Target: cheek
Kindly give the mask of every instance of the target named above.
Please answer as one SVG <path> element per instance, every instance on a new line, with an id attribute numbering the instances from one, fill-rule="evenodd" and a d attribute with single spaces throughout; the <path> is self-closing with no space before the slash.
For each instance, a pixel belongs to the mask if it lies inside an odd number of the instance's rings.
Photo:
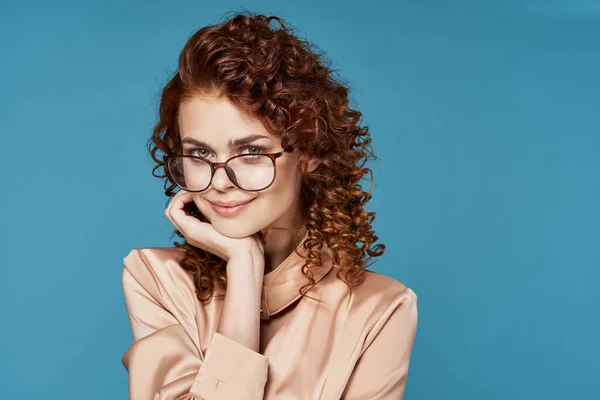
<path id="1" fill-rule="evenodd" d="M 296 165 L 283 165 L 280 167 L 278 167 L 275 179 L 272 185 L 268 188 L 269 193 L 278 193 L 276 194 L 283 197 L 290 196 L 297 191 L 297 188 L 301 182 L 301 176 L 297 169 Z"/>
<path id="2" fill-rule="evenodd" d="M 274 185 L 277 183 L 283 186 L 292 186 L 301 180 L 301 176 L 300 172 L 298 168 L 298 163 L 296 158 L 289 157 L 291 158 L 285 159 L 285 160 L 281 158 L 277 160 L 282 162 L 277 164 L 276 175 Z M 284 159 L 285 157 L 288 155 L 284 155 Z"/>
<path id="3" fill-rule="evenodd" d="M 201 214 L 210 222 L 210 217 L 212 209 L 211 208 L 207 201 L 205 200 L 201 197 L 194 197 L 194 202 L 196 205 Z"/>

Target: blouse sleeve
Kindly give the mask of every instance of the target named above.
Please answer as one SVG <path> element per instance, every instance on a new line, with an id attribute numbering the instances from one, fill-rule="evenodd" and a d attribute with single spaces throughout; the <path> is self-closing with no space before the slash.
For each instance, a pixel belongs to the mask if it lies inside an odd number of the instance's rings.
<path id="1" fill-rule="evenodd" d="M 400 302 L 395 302 L 379 321 L 380 328 L 373 328 L 377 333 L 356 363 L 342 396 L 342 400 L 399 400 L 403 398 L 408 372 L 410 358 L 416 332 L 418 316 L 417 309 L 417 295 L 408 287 Z"/>
<path id="2" fill-rule="evenodd" d="M 122 362 L 129 375 L 129 395 L 131 400 L 181 400 L 262 399 L 268 371 L 268 358 L 215 331 L 204 355 L 199 344 L 193 307 L 173 307 L 175 303 L 187 298 L 176 291 L 175 283 L 161 278 L 135 248 L 124 260 L 122 282 L 125 301 L 134 341 L 123 356 Z"/>

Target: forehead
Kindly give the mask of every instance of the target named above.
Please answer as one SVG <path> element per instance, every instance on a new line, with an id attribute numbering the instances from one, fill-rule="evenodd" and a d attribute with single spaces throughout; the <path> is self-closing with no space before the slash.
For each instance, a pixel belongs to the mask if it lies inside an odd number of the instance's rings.
<path id="1" fill-rule="evenodd" d="M 179 107 L 178 120 L 179 129 L 182 141 L 187 138 L 199 140 L 209 143 L 215 147 L 227 148 L 227 142 L 253 135 L 264 136 L 263 141 L 276 139 L 276 137 L 265 129 L 261 122 L 244 114 L 234 106 L 227 99 L 196 96 L 181 103 Z"/>

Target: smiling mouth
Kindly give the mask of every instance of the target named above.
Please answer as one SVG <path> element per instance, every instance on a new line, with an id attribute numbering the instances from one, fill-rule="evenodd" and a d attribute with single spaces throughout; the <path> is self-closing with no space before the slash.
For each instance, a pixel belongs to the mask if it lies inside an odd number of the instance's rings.
<path id="1" fill-rule="evenodd" d="M 236 207 L 247 204 L 253 200 L 249 200 L 249 201 L 242 203 L 235 204 L 229 205 L 225 204 L 213 203 L 212 204 L 219 207 L 227 208 L 231 208 Z"/>
<path id="2" fill-rule="evenodd" d="M 240 204 L 236 206 L 220 206 L 209 201 L 210 204 L 212 209 L 218 214 L 222 215 L 223 216 L 232 216 L 237 214 L 247 207 L 251 202 L 255 200 L 256 199 L 253 199 L 245 203 Z"/>

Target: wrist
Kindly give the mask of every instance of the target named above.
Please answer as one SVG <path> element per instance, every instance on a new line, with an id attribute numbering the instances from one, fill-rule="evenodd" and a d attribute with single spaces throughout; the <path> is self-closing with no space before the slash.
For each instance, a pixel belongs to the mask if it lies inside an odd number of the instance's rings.
<path id="1" fill-rule="evenodd" d="M 226 267 L 228 286 L 235 286 L 237 290 L 252 291 L 258 292 L 259 298 L 262 292 L 262 288 L 264 273 L 264 260 L 261 255 L 261 258 L 253 257 L 247 253 L 239 253 L 229 259 Z"/>
<path id="2" fill-rule="evenodd" d="M 242 261 L 246 259 L 248 263 L 249 262 L 257 263 L 262 261 L 264 264 L 264 255 L 260 248 L 256 246 L 249 247 L 237 248 L 230 253 L 228 262 L 232 260 L 244 262 Z"/>

